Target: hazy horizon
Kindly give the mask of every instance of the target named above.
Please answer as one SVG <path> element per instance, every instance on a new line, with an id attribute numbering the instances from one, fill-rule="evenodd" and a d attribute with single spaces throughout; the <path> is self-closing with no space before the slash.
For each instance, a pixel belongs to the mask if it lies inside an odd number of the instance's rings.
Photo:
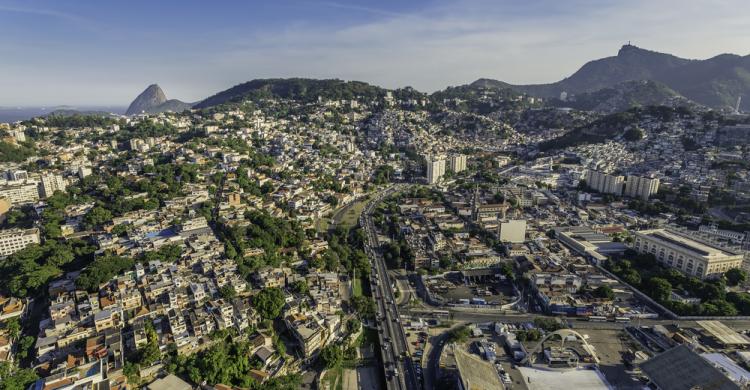
<path id="1" fill-rule="evenodd" d="M 288 1 L 266 4 L 254 2 L 227 2 L 219 4 L 150 3 L 142 1 L 61 5 L 53 1 L 25 2 L 0 1 L 0 47 L 6 55 L 0 67 L 0 107 L 34 107 L 63 105 L 126 106 L 151 83 L 159 83 L 167 97 L 193 103 L 237 84 L 257 78 L 333 78 L 362 81 L 388 88 L 411 86 L 425 93 L 487 77 L 521 85 L 553 82 L 567 77 L 588 61 L 615 55 L 620 47 L 629 41 L 641 48 L 668 53 L 685 58 L 705 59 L 724 53 L 747 55 L 746 36 L 750 35 L 750 25 L 739 10 L 745 2 L 729 0 L 708 3 L 668 1 L 600 2 L 581 0 L 562 3 L 548 0 L 525 3 L 460 0 L 456 1 L 381 2 L 375 7 L 366 2 Z"/>

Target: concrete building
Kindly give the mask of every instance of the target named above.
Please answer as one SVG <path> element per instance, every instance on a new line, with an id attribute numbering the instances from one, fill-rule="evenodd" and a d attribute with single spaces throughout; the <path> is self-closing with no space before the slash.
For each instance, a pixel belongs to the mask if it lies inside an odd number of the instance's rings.
<path id="1" fill-rule="evenodd" d="M 8 131 L 10 137 L 11 137 L 17 142 L 25 142 L 26 140 L 25 131 L 22 129 L 14 129 Z"/>
<path id="2" fill-rule="evenodd" d="M 450 157 L 449 162 L 449 168 L 452 172 L 457 173 L 466 170 L 467 160 L 467 156 L 462 154 L 455 154 Z"/>
<path id="3" fill-rule="evenodd" d="M 600 193 L 618 195 L 618 196 L 622 194 L 624 179 L 622 176 L 616 176 L 592 170 L 586 171 L 585 180 L 588 186 Z"/>
<path id="4" fill-rule="evenodd" d="M 711 244 L 701 242 L 673 231 L 664 229 L 652 229 L 635 233 L 634 249 L 638 252 L 653 254 L 660 264 L 670 267 L 675 268 L 688 275 L 692 275 L 702 279 L 720 277 L 723 273 L 732 268 L 740 268 L 743 260 L 743 255 Z"/>
<path id="5" fill-rule="evenodd" d="M 628 175 L 624 191 L 626 196 L 647 200 L 653 195 L 657 193 L 660 182 L 658 178 L 648 178 L 631 175 Z"/>
<path id="6" fill-rule="evenodd" d="M 234 192 L 227 194 L 227 201 L 230 206 L 240 206 L 241 204 L 241 197 L 239 193 Z"/>
<path id="7" fill-rule="evenodd" d="M 92 170 L 90 167 L 86 167 L 82 166 L 78 168 L 78 172 L 77 173 L 80 179 L 83 179 L 88 176 L 92 174 Z"/>
<path id="8" fill-rule="evenodd" d="M 515 243 L 522 243 L 525 241 L 526 225 L 527 225 L 526 220 L 508 220 L 499 223 L 499 237 L 500 241 L 504 242 Z"/>
<path id="9" fill-rule="evenodd" d="M 16 229 L 0 230 L 0 256 L 8 256 L 23 249 L 30 244 L 40 244 L 40 234 L 39 229 L 35 228 L 30 229 Z"/>
<path id="10" fill-rule="evenodd" d="M 55 191 L 60 191 L 64 192 L 66 188 L 65 182 L 62 176 L 58 174 L 45 174 L 41 176 L 41 181 L 39 184 L 39 196 L 44 199 L 53 195 Z"/>
<path id="11" fill-rule="evenodd" d="M 29 177 L 28 172 L 24 170 L 10 170 L 6 172 L 6 176 L 9 181 L 18 181 L 27 180 Z"/>
<path id="12" fill-rule="evenodd" d="M 34 181 L 30 181 L 26 182 L 7 185 L 0 188 L 0 197 L 6 198 L 13 205 L 15 205 L 38 202 L 39 198 L 39 194 L 38 183 Z"/>
<path id="13" fill-rule="evenodd" d="M 436 184 L 445 173 L 446 163 L 445 159 L 438 157 L 428 157 L 426 161 L 427 161 L 427 167 L 426 176 L 428 184 Z"/>

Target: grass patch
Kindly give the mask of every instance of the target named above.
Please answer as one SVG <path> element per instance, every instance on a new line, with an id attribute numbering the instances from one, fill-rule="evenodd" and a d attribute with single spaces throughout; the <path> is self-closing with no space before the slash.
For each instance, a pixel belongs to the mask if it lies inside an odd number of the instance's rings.
<path id="1" fill-rule="evenodd" d="M 323 233 L 327 231 L 330 225 L 330 218 L 328 217 L 322 217 L 318 219 L 317 219 L 314 224 L 315 230 L 320 233 Z"/>
<path id="2" fill-rule="evenodd" d="M 339 366 L 327 371 L 324 378 L 322 382 L 325 388 L 332 390 L 338 390 L 343 389 L 343 367 Z"/>
<path id="3" fill-rule="evenodd" d="M 353 296 L 356 297 L 362 296 L 363 294 L 362 280 L 358 277 L 353 279 L 352 284 L 353 282 L 352 290 L 353 288 Z"/>
<path id="4" fill-rule="evenodd" d="M 349 229 L 357 225 L 360 216 L 363 210 L 367 204 L 369 200 L 369 196 L 347 206 L 339 212 L 335 212 L 332 223 L 339 226 Z"/>

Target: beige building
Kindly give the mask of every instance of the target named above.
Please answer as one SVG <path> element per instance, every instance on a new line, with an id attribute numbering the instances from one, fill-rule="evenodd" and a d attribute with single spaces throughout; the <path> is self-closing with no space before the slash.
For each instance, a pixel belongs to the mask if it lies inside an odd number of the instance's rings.
<path id="1" fill-rule="evenodd" d="M 40 234 L 39 229 L 35 228 L 31 229 L 9 229 L 0 231 L 0 256 L 4 257 L 8 256 L 25 248 L 31 244 L 40 244 Z"/>
<path id="2" fill-rule="evenodd" d="M 658 190 L 660 182 L 658 178 L 652 178 L 640 177 L 632 175 L 628 175 L 625 187 L 624 194 L 630 197 L 639 198 L 645 200 L 649 199 L 652 195 L 656 194 Z"/>
<path id="3" fill-rule="evenodd" d="M 673 231 L 664 229 L 652 229 L 635 233 L 634 249 L 638 252 L 653 254 L 660 264 L 677 269 L 686 274 L 703 279 L 720 277 L 723 273 L 732 268 L 740 268 L 743 260 L 743 255 L 714 245 L 698 241 Z"/>
<path id="4" fill-rule="evenodd" d="M 227 195 L 227 202 L 228 202 L 230 206 L 240 206 L 241 204 L 241 198 L 240 194 L 236 192 L 232 192 Z"/>
<path id="5" fill-rule="evenodd" d="M 624 178 L 621 176 L 616 176 L 592 170 L 586 171 L 585 180 L 587 185 L 593 189 L 600 193 L 608 194 L 621 195 L 623 190 Z"/>
<path id="6" fill-rule="evenodd" d="M 436 184 L 445 173 L 446 163 L 445 159 L 437 157 L 430 157 L 426 159 L 427 167 L 426 176 L 428 184 Z"/>
<path id="7" fill-rule="evenodd" d="M 44 199 L 53 195 L 55 191 L 60 191 L 64 192 L 66 188 L 66 185 L 62 175 L 49 173 L 51 174 L 45 174 L 41 176 L 41 181 L 39 185 L 39 196 Z"/>
<path id="8" fill-rule="evenodd" d="M 32 203 L 39 201 L 39 194 L 38 183 L 34 181 L 28 181 L 21 183 L 16 183 L 4 186 L 0 188 L 0 197 L 6 198 L 13 205 Z"/>
<path id="9" fill-rule="evenodd" d="M 462 154 L 455 154 L 450 157 L 449 162 L 449 168 L 452 172 L 457 173 L 466 170 L 467 164 L 467 156 Z"/>

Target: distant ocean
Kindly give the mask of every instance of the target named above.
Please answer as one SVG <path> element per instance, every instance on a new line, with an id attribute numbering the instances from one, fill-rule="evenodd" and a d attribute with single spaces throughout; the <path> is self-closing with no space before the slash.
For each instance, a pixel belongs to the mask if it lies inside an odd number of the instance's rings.
<path id="1" fill-rule="evenodd" d="M 7 123 L 31 119 L 31 118 L 48 114 L 54 111 L 59 110 L 93 111 L 101 111 L 118 114 L 122 114 L 126 111 L 127 107 L 113 106 L 56 106 L 52 107 L 0 107 L 0 123 Z"/>

